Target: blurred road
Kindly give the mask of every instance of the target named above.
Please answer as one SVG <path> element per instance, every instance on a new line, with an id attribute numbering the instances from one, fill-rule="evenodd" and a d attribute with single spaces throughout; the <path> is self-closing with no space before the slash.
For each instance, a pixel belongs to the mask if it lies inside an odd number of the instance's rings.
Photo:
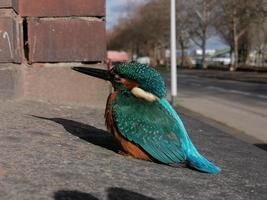
<path id="1" fill-rule="evenodd" d="M 251 111 L 262 113 L 266 118 L 267 114 L 266 110 L 267 108 L 267 85 L 265 84 L 249 83 L 236 81 L 226 80 L 222 80 L 207 78 L 200 77 L 189 75 L 184 75 L 182 74 L 178 76 L 179 88 L 178 90 L 184 93 L 194 95 L 192 94 L 206 95 L 211 96 L 230 101 L 234 103 L 237 103 L 244 106 Z"/>
<path id="2" fill-rule="evenodd" d="M 177 104 L 208 117 L 239 130 L 256 139 L 247 142 L 256 143 L 256 140 L 267 142 L 267 84 L 252 83 L 229 80 L 222 80 L 211 78 L 202 77 L 195 75 L 183 73 L 182 71 L 178 72 L 178 93 Z M 167 78 L 167 82 L 169 82 L 169 78 Z"/>

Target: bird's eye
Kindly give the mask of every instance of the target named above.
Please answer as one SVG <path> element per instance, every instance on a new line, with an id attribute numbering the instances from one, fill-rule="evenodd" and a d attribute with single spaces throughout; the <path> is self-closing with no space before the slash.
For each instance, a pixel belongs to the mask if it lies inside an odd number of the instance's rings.
<path id="1" fill-rule="evenodd" d="M 114 79 L 116 82 L 120 82 L 121 78 L 120 76 L 116 74 L 114 77 Z"/>

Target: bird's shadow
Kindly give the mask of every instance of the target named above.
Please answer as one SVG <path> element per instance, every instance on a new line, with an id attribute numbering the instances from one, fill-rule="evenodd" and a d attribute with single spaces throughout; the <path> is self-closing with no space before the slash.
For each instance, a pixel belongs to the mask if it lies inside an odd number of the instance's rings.
<path id="1" fill-rule="evenodd" d="M 262 143 L 260 144 L 254 144 L 255 146 L 265 151 L 267 151 L 267 144 L 266 143 Z"/>
<path id="2" fill-rule="evenodd" d="M 112 151 L 116 153 L 124 152 L 124 151 L 118 143 L 112 136 L 111 134 L 104 130 L 79 122 L 67 119 L 61 118 L 48 118 L 39 116 L 31 115 L 33 117 L 40 119 L 52 121 L 59 124 L 63 126 L 66 131 L 75 136 L 78 137 L 83 140 L 90 143 L 101 147 Z M 197 170 L 184 164 L 175 164 L 171 165 L 165 164 L 157 160 L 152 157 L 149 158 L 153 161 L 153 162 L 158 164 L 171 166 L 177 168 L 183 168 L 186 166 L 190 169 L 194 171 L 199 171 Z"/>
<path id="3" fill-rule="evenodd" d="M 132 191 L 121 188 L 108 188 L 107 193 L 108 200 L 154 200 L 154 198 L 148 197 L 142 194 L 137 193 Z M 54 197 L 55 200 L 97 200 L 99 199 L 92 195 L 91 194 L 78 191 L 66 190 L 62 190 L 55 192 Z"/>
<path id="4" fill-rule="evenodd" d="M 57 200 L 98 200 L 98 198 L 97 198 L 92 195 L 91 194 L 78 191 L 74 190 L 73 191 L 69 190 L 61 190 L 54 193 L 54 199 Z"/>
<path id="5" fill-rule="evenodd" d="M 115 187 L 107 188 L 108 200 L 154 200 L 154 198 L 149 197 L 139 193 L 135 192 L 122 188 Z"/>
<path id="6" fill-rule="evenodd" d="M 96 128 L 97 127 L 92 126 L 79 122 L 67 119 L 61 118 L 49 118 L 38 116 L 30 115 L 33 117 L 40 119 L 52 121 L 59 124 L 63 126 L 66 131 L 75 136 L 78 137 L 83 140 L 90 143 L 107 149 L 117 153 L 121 151 L 121 149 L 118 143 L 114 139 L 111 135 L 111 134 L 104 130 Z"/>

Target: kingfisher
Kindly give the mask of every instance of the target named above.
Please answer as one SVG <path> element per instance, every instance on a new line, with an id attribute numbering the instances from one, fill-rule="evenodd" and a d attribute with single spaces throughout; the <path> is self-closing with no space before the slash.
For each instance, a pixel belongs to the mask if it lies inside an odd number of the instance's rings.
<path id="1" fill-rule="evenodd" d="M 124 154 L 128 155 L 135 158 L 174 166 L 179 165 L 183 165 L 188 166 L 202 172 L 214 174 L 220 173 L 221 169 L 201 155 L 193 144 L 180 118 L 166 98 L 167 94 L 167 90 L 162 77 L 155 69 L 147 65 L 136 63 L 122 63 L 108 70 L 94 68 L 80 67 L 73 67 L 72 69 L 81 73 L 105 80 L 110 81 L 114 89 L 108 97 L 106 106 L 105 115 L 106 125 L 108 130 L 118 142 L 123 150 Z"/>

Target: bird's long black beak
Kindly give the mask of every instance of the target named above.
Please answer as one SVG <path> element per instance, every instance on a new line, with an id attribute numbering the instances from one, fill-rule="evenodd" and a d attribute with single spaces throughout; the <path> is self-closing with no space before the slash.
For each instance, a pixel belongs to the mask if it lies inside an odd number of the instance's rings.
<path id="1" fill-rule="evenodd" d="M 98 69 L 94 68 L 80 67 L 72 67 L 72 69 L 81 73 L 95 77 L 105 80 L 110 81 L 112 81 L 112 76 L 108 70 Z"/>

